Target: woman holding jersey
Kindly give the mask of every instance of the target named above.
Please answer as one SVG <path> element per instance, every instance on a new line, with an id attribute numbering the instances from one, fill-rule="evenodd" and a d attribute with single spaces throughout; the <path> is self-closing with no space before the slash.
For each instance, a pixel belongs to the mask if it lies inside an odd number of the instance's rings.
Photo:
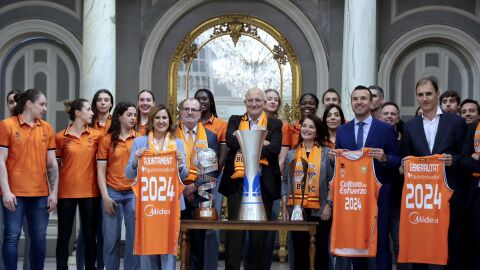
<path id="1" fill-rule="evenodd" d="M 143 154 L 145 150 L 162 151 L 173 150 L 177 150 L 177 164 L 181 181 L 188 176 L 188 169 L 186 165 L 185 154 L 185 148 L 182 140 L 176 139 L 174 136 L 174 132 L 173 119 L 170 113 L 164 105 L 158 105 L 151 108 L 149 113 L 146 131 L 146 135 L 136 138 L 133 143 L 129 160 L 125 171 L 127 178 L 133 178 L 137 176 L 137 170 L 139 159 Z M 159 269 L 161 265 L 161 269 L 175 269 L 175 256 L 168 254 L 161 254 L 157 255 L 141 256 L 141 261 L 142 269 Z"/>

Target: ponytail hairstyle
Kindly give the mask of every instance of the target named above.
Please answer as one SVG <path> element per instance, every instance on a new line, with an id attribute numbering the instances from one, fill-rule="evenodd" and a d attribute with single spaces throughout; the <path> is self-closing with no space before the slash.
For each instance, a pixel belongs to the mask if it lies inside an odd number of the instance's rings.
<path id="1" fill-rule="evenodd" d="M 90 127 L 95 127 L 96 122 L 98 118 L 98 113 L 99 113 L 97 108 L 96 103 L 100 94 L 104 93 L 109 95 L 111 100 L 112 106 L 109 111 L 113 108 L 114 100 L 112 93 L 109 90 L 105 89 L 99 89 L 101 90 L 96 91 L 92 99 L 91 106 L 91 108 L 94 113 L 92 120 L 90 124 Z"/>
<path id="2" fill-rule="evenodd" d="M 69 115 L 69 119 L 72 121 L 74 121 L 76 116 L 75 113 L 75 111 L 81 111 L 84 104 L 85 103 L 89 104 L 88 103 L 88 100 L 84 99 L 76 99 L 74 100 L 64 100 L 63 103 L 65 108 L 65 112 Z"/>
<path id="3" fill-rule="evenodd" d="M 27 101 L 31 101 L 32 103 L 36 101 L 43 95 L 44 95 L 41 91 L 34 89 L 29 89 L 25 91 L 15 95 L 14 98 L 16 105 L 13 111 L 13 116 L 17 116 L 23 112 L 25 108 L 25 105 Z"/>
<path id="4" fill-rule="evenodd" d="M 122 101 L 117 104 L 114 109 L 112 115 L 112 119 L 111 124 L 107 132 L 107 133 L 111 133 L 111 146 L 114 152 L 118 144 L 121 130 L 121 126 L 120 119 L 119 119 L 128 109 L 132 107 L 136 109 L 136 107 L 132 102 L 128 102 Z"/>
<path id="5" fill-rule="evenodd" d="M 141 94 L 147 92 L 145 93 L 149 93 L 152 97 L 154 103 L 152 107 L 152 109 L 154 105 L 155 107 L 155 97 L 152 91 L 147 89 L 144 89 L 140 91 L 137 96 L 137 101 L 138 103 Z M 137 111 L 137 119 L 136 123 L 137 129 L 140 125 L 141 121 L 140 111 L 140 108 L 138 106 Z"/>

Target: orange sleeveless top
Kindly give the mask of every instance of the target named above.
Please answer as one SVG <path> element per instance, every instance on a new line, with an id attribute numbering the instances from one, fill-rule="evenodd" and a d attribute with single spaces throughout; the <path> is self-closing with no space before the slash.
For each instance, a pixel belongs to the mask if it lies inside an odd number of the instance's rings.
<path id="1" fill-rule="evenodd" d="M 136 197 L 136 210 L 134 254 L 139 255 L 170 254 L 176 255 L 180 226 L 181 197 L 184 187 L 179 177 L 177 166 L 176 151 L 168 151 L 158 152 L 147 150 L 139 160 L 137 178 L 135 183 L 132 187 Z"/>
<path id="2" fill-rule="evenodd" d="M 446 265 L 448 257 L 448 232 L 450 216 L 449 200 L 454 192 L 447 185 L 444 166 L 444 162 L 438 159 L 444 156 L 439 154 L 435 155 L 422 157 L 406 157 L 404 172 L 405 178 L 402 197 L 400 221 L 399 248 L 400 246 L 398 261 L 403 262 Z"/>
<path id="3" fill-rule="evenodd" d="M 377 205 L 378 195 L 381 184 L 376 177 L 374 169 L 373 158 L 368 155 L 370 148 L 363 148 L 363 150 L 355 151 L 341 150 L 336 159 L 334 176 L 330 184 L 331 197 L 333 201 L 333 220 L 331 236 L 331 253 L 338 256 L 357 257 L 371 257 L 376 256 L 377 248 L 377 231 L 378 209 Z"/>

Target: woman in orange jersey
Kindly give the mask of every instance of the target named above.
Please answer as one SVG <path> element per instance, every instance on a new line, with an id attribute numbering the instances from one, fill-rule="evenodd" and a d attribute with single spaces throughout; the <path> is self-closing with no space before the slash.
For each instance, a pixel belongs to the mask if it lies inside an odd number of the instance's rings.
<path id="1" fill-rule="evenodd" d="M 216 109 L 213 93 L 207 89 L 200 89 L 196 91 L 194 96 L 199 102 L 201 106 L 201 121 L 205 128 L 211 131 L 215 134 L 220 145 L 219 152 L 218 167 L 220 171 L 223 167 L 227 153 L 226 138 L 227 122 L 219 118 L 217 114 Z M 220 185 L 217 183 L 217 187 Z"/>
<path id="2" fill-rule="evenodd" d="M 138 97 L 137 123 L 136 124 L 137 128 L 137 132 L 142 136 L 146 134 L 146 128 L 148 120 L 148 115 L 150 110 L 155 104 L 155 98 L 153 92 L 149 90 L 144 89 L 139 92 Z"/>
<path id="3" fill-rule="evenodd" d="M 306 93 L 301 96 L 299 101 L 300 105 L 300 111 L 301 117 L 308 115 L 315 115 L 318 109 L 319 103 L 319 99 L 315 94 L 311 93 Z M 299 142 L 300 130 L 300 125 L 299 120 L 289 125 L 290 135 L 290 147 L 292 148 L 296 146 Z"/>
<path id="4" fill-rule="evenodd" d="M 326 130 L 325 135 L 325 145 L 331 149 L 335 148 L 335 144 L 336 132 L 337 128 L 345 123 L 345 118 L 342 110 L 340 106 L 335 104 L 332 104 L 327 106 L 324 112 L 323 117 L 323 122 L 322 122 L 324 130 Z"/>
<path id="5" fill-rule="evenodd" d="M 182 182 L 188 175 L 188 169 L 186 165 L 185 152 L 183 141 L 174 137 L 174 130 L 173 119 L 170 113 L 164 105 L 155 105 L 149 112 L 146 132 L 146 135 L 139 137 L 135 139 L 132 146 L 129 160 L 125 170 L 126 176 L 131 179 L 137 177 L 137 170 L 139 159 L 147 149 L 156 151 L 177 150 L 177 163 L 179 171 L 179 175 Z M 176 256 L 168 255 L 155 255 L 143 256 L 140 258 L 142 269 L 161 269 L 175 269 Z M 150 237 L 159 237 L 162 228 L 159 228 L 159 234 Z M 182 197 L 181 202 L 184 202 Z"/>
<path id="6" fill-rule="evenodd" d="M 68 269 L 68 245 L 72 230 L 77 204 L 80 212 L 80 221 L 85 248 L 85 269 L 96 269 L 95 265 L 97 250 L 96 240 L 97 226 L 100 206 L 100 193 L 97 181 L 96 155 L 99 141 L 103 136 L 101 132 L 88 126 L 92 120 L 93 112 L 87 100 L 83 99 L 79 99 L 72 101 L 64 101 L 66 110 L 72 123 L 65 129 L 56 134 L 57 157 L 60 167 L 60 175 L 58 196 L 59 200 L 58 207 L 58 235 L 56 251 L 57 269 Z"/>
<path id="7" fill-rule="evenodd" d="M 0 183 L 3 194 L 4 231 L 3 256 L 6 269 L 16 269 L 18 257 L 18 242 L 21 233 L 24 216 L 28 220 L 31 243 L 30 256 L 32 269 L 43 269 L 46 251 L 46 233 L 48 222 L 49 212 L 55 210 L 57 203 L 57 193 L 58 167 L 55 158 L 55 138 L 53 128 L 45 121 L 41 120 L 47 111 L 45 95 L 36 89 L 30 89 L 15 96 L 16 105 L 12 116 L 0 122 Z"/>
<path id="8" fill-rule="evenodd" d="M 103 250 L 105 266 L 108 269 L 120 269 L 120 239 L 121 235 L 122 219 L 124 219 L 126 232 L 124 269 L 130 269 L 134 270 L 140 268 L 140 262 L 139 257 L 133 255 L 133 244 L 135 229 L 135 196 L 131 187 L 132 179 L 128 179 L 125 175 L 125 168 L 128 162 L 130 155 L 130 150 L 137 134 L 133 129 L 136 122 L 136 108 L 134 104 L 130 102 L 120 102 L 116 106 L 113 112 L 111 125 L 106 136 L 103 137 L 99 145 L 97 155 L 97 171 L 98 183 L 103 200 L 102 207 L 102 228 L 104 232 L 109 232 L 103 234 L 104 243 Z"/>
<path id="9" fill-rule="evenodd" d="M 305 212 L 305 220 L 318 222 L 317 228 L 316 239 L 317 246 L 315 260 L 315 269 L 329 269 L 329 257 L 328 246 L 330 230 L 332 222 L 332 205 L 329 199 L 328 184 L 332 177 L 333 169 L 328 154 L 329 148 L 324 147 L 324 133 L 321 120 L 316 115 L 306 115 L 300 121 L 300 140 L 298 145 L 293 149 L 289 151 L 287 156 L 284 176 L 282 182 L 282 199 L 283 203 L 282 212 L 284 220 L 288 220 L 290 215 L 287 208 L 287 204 L 290 206 L 302 206 Z M 294 265 L 293 269 L 309 269 L 309 263 L 304 254 L 308 254 L 309 238 L 309 234 L 305 232 L 292 232 L 291 235 L 293 244 L 294 260 Z"/>
<path id="10" fill-rule="evenodd" d="M 100 89 L 95 93 L 91 103 L 91 107 L 94 114 L 91 122 L 90 127 L 94 128 L 101 132 L 104 136 L 106 134 L 109 128 L 111 123 L 111 119 L 110 112 L 113 107 L 114 100 L 113 96 L 109 90 L 105 89 Z"/>

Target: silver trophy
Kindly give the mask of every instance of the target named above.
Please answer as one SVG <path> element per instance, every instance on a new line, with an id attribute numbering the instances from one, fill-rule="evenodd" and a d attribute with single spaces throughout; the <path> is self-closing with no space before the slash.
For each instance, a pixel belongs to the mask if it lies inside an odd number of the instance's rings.
<path id="1" fill-rule="evenodd" d="M 244 161 L 244 175 L 243 194 L 238 219 L 244 221 L 266 221 L 267 218 L 262 199 L 260 181 L 260 163 L 259 165 L 261 150 L 267 134 L 267 130 L 238 130 L 234 132 L 234 134 L 238 140 L 239 144 L 241 148 Z"/>
<path id="2" fill-rule="evenodd" d="M 297 172 L 296 170 L 297 160 L 295 159 L 290 162 L 289 166 L 289 170 L 290 176 L 294 181 L 295 183 L 300 182 L 301 184 L 301 200 L 300 204 L 296 204 L 295 192 L 295 188 L 291 182 L 291 189 L 293 201 L 293 205 L 294 205 L 291 216 L 291 221 L 305 221 L 305 213 L 303 207 L 304 195 L 305 191 L 307 174 L 308 166 L 308 162 L 302 158 L 300 162 L 302 166 L 302 171 Z"/>
<path id="3" fill-rule="evenodd" d="M 198 187 L 198 193 L 200 197 L 207 199 L 207 201 L 201 202 L 199 208 L 196 209 L 195 214 L 195 219 L 212 220 L 218 220 L 218 214 L 215 208 L 213 203 L 214 197 L 210 192 L 216 187 L 216 178 L 207 174 L 218 170 L 217 156 L 215 150 L 208 148 L 200 148 L 196 150 L 196 154 L 194 158 L 194 163 L 197 168 L 197 180 L 206 180 L 206 182 Z"/>

